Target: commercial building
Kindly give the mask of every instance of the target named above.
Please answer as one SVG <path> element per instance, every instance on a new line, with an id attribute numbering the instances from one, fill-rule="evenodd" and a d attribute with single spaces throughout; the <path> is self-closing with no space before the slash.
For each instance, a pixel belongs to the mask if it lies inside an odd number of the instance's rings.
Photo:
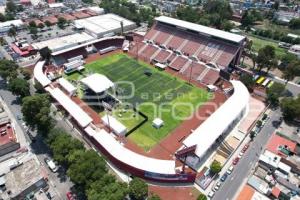
<path id="1" fill-rule="evenodd" d="M 78 29 L 83 29 L 94 37 L 99 38 L 107 36 L 112 36 L 118 34 L 122 32 L 122 28 L 121 28 L 123 25 L 123 32 L 128 31 L 133 29 L 136 27 L 135 23 L 131 21 L 117 15 L 113 14 L 104 14 L 106 15 L 101 15 L 87 18 L 74 21 L 74 26 Z"/>

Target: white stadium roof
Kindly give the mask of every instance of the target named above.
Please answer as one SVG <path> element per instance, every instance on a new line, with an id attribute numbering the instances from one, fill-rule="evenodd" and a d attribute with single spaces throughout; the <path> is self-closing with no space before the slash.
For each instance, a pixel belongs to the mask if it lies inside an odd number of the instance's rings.
<path id="1" fill-rule="evenodd" d="M 59 78 L 58 81 L 61 86 L 69 93 L 71 94 L 75 92 L 76 91 L 76 87 L 72 85 L 69 81 L 64 78 Z"/>
<path id="2" fill-rule="evenodd" d="M 80 44 L 88 42 L 94 40 L 94 38 L 90 35 L 86 33 L 82 32 L 84 33 L 76 33 L 74 34 L 61 37 L 55 38 L 48 40 L 35 43 L 32 44 L 32 45 L 35 49 L 39 50 L 45 47 L 47 47 L 53 52 L 59 51 L 64 49 L 76 46 Z"/>
<path id="3" fill-rule="evenodd" d="M 141 170 L 154 173 L 165 174 L 176 174 L 175 169 L 175 160 L 163 160 L 147 157 L 136 153 L 126 148 L 113 137 L 112 134 L 107 133 L 104 129 L 99 130 L 95 130 L 89 126 L 84 130 L 91 136 L 94 137 L 101 146 L 105 149 L 115 158 L 124 163 L 128 164 L 128 165 Z"/>
<path id="4" fill-rule="evenodd" d="M 191 30 L 204 34 L 213 36 L 230 41 L 237 43 L 240 43 L 243 39 L 244 41 L 245 37 L 237 34 L 235 34 L 228 32 L 205 26 L 189 22 L 173 18 L 164 16 L 161 16 L 154 19 L 157 21 L 162 22 L 168 24 L 175 25 L 175 26 Z"/>
<path id="5" fill-rule="evenodd" d="M 103 37 L 104 35 L 109 33 L 120 32 L 121 28 L 121 22 L 123 22 L 124 31 L 131 28 L 135 28 L 135 23 L 131 21 L 117 15 L 113 14 L 104 14 L 106 15 L 102 15 L 81 19 L 75 20 L 74 23 L 75 27 L 81 27 L 85 28 L 86 31 L 96 37 Z"/>
<path id="6" fill-rule="evenodd" d="M 121 135 L 124 136 L 127 132 L 127 128 L 120 122 L 115 118 L 112 116 L 106 114 L 101 118 L 105 125 L 109 126 L 117 135 Z"/>
<path id="7" fill-rule="evenodd" d="M 39 61 L 35 66 L 33 71 L 35 79 L 44 87 L 50 84 L 51 82 L 45 74 L 44 75 L 43 69 L 45 62 L 46 61 Z"/>
<path id="8" fill-rule="evenodd" d="M 49 86 L 44 89 L 49 92 L 54 99 L 56 99 L 57 102 L 63 106 L 78 123 L 81 127 L 85 127 L 93 121 L 91 117 L 78 105 L 73 101 L 71 100 L 69 96 L 68 96 L 58 88 L 52 88 Z"/>
<path id="9" fill-rule="evenodd" d="M 93 74 L 80 80 L 80 81 L 93 91 L 96 93 L 100 93 L 105 91 L 110 88 L 114 86 L 113 82 L 110 80 L 105 76 L 104 75 L 95 73 L 96 74 Z"/>
<path id="10" fill-rule="evenodd" d="M 242 110 L 248 106 L 250 96 L 248 91 L 244 84 L 239 81 L 231 81 L 234 89 L 234 93 L 227 100 L 224 104 L 223 104 L 208 118 L 190 135 L 182 143 L 188 147 L 195 145 L 197 146 L 195 154 L 201 158 L 216 140 L 223 132 L 227 130 L 230 124 L 238 117 Z M 218 124 L 216 127 L 216 123 Z"/>

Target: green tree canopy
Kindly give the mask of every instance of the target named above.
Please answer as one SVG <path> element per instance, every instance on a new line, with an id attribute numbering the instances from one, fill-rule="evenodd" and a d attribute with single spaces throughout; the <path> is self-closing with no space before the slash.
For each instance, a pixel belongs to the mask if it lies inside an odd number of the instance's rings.
<path id="1" fill-rule="evenodd" d="M 26 80 L 19 78 L 14 78 L 16 79 L 12 79 L 9 81 L 8 88 L 13 94 L 19 96 L 23 98 L 23 97 L 31 95 L 30 94 L 30 88 L 29 84 Z"/>
<path id="2" fill-rule="evenodd" d="M 282 99 L 281 104 L 280 102 L 281 110 L 282 110 L 284 119 L 288 121 L 292 121 L 296 119 L 300 120 L 300 95 L 295 99 L 291 97 Z"/>
<path id="3" fill-rule="evenodd" d="M 71 153 L 68 158 L 69 168 L 67 172 L 67 173 L 70 178 L 74 183 L 79 185 L 85 187 L 89 185 L 95 181 L 100 180 L 107 172 L 106 164 L 105 163 L 104 159 L 97 154 L 94 150 L 82 151 L 83 150 L 78 150 Z"/>
<path id="4" fill-rule="evenodd" d="M 64 131 L 60 129 L 54 129 L 50 131 L 48 138 L 48 143 L 53 153 L 53 157 L 56 161 L 60 163 L 60 164 L 67 165 L 68 157 L 70 154 L 77 150 L 84 150 L 84 146 L 83 145 L 79 140 L 75 139 L 72 138 L 69 134 Z"/>
<path id="5" fill-rule="evenodd" d="M 139 178 L 133 178 L 131 182 L 129 184 L 129 193 L 130 197 L 134 200 L 144 200 L 148 195 L 148 184 L 147 186 L 146 182 Z"/>
<path id="6" fill-rule="evenodd" d="M 36 95 L 24 97 L 22 100 L 22 113 L 24 117 L 24 121 L 31 127 L 34 128 L 38 128 L 38 130 L 42 133 L 48 133 L 52 125 L 52 119 L 50 116 L 50 101 L 48 96 L 44 94 L 36 94 Z"/>
<path id="7" fill-rule="evenodd" d="M 299 29 L 300 27 L 300 18 L 295 18 L 291 20 L 290 19 L 289 26 L 290 28 L 295 29 Z"/>
<path id="8" fill-rule="evenodd" d="M 197 200 L 207 200 L 207 199 L 206 195 L 201 193 L 197 198 Z"/>
<path id="9" fill-rule="evenodd" d="M 116 181 L 115 177 L 109 174 L 105 174 L 101 179 L 96 181 L 92 183 L 87 191 L 88 200 L 111 199 L 109 200 L 124 200 L 126 196 L 128 193 L 128 188 L 126 183 L 121 183 Z"/>
<path id="10" fill-rule="evenodd" d="M 258 54 L 256 58 L 257 66 L 258 64 L 258 69 L 261 70 L 266 67 L 268 72 L 271 68 L 273 68 L 277 67 L 277 61 L 278 63 L 275 52 L 275 47 L 268 45 L 267 45 L 260 49 L 259 48 Z"/>
<path id="11" fill-rule="evenodd" d="M 9 13 L 15 13 L 17 11 L 17 7 L 13 0 L 8 0 L 6 3 L 6 12 Z"/>
<path id="12" fill-rule="evenodd" d="M 161 200 L 161 199 L 158 195 L 154 194 L 152 194 L 146 199 L 149 200 Z"/>
<path id="13" fill-rule="evenodd" d="M 279 103 L 279 98 L 282 96 L 285 89 L 285 85 L 284 85 L 280 83 L 275 82 L 270 88 L 268 88 L 266 92 L 267 92 L 267 99 L 269 103 L 273 106 L 277 106 Z"/>
<path id="14" fill-rule="evenodd" d="M 44 22 L 47 27 L 50 27 L 52 25 L 50 21 L 47 20 Z"/>
<path id="15" fill-rule="evenodd" d="M 254 86 L 255 86 L 255 81 L 251 75 L 245 73 L 240 76 L 240 81 L 247 87 L 249 91 L 252 91 Z"/>
<path id="16" fill-rule="evenodd" d="M 18 66 L 15 62 L 10 60 L 9 60 L 4 59 L 0 60 L 0 76 L 5 79 L 12 79 L 17 77 L 17 72 Z"/>
<path id="17" fill-rule="evenodd" d="M 58 18 L 58 23 L 57 24 L 59 28 L 63 29 L 65 25 L 67 22 L 65 18 L 61 17 Z"/>
<path id="18" fill-rule="evenodd" d="M 215 160 L 211 163 L 210 168 L 211 172 L 216 174 L 220 172 L 222 168 L 221 164 L 219 164 L 221 163 Z"/>
<path id="19" fill-rule="evenodd" d="M 17 34 L 16 28 L 17 27 L 13 26 L 8 30 L 8 36 L 13 37 L 15 40 L 15 38 Z"/>

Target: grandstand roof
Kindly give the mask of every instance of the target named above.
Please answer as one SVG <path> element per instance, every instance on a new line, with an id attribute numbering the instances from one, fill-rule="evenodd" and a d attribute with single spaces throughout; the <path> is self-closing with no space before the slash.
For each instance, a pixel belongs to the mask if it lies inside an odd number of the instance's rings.
<path id="1" fill-rule="evenodd" d="M 244 84 L 239 81 L 231 81 L 234 89 L 234 93 L 229 97 L 227 101 L 223 104 L 208 118 L 190 135 L 182 143 L 188 147 L 195 145 L 198 145 L 195 154 L 201 158 L 205 153 L 211 146 L 219 136 L 223 134 L 228 128 L 231 123 L 239 116 L 242 110 L 248 106 L 250 96 L 248 91 Z M 218 123 L 218 126 L 215 124 Z"/>
<path id="2" fill-rule="evenodd" d="M 78 123 L 81 127 L 85 127 L 92 122 L 92 118 L 78 105 L 73 101 L 71 100 L 69 96 L 68 96 L 58 88 L 55 88 L 47 87 L 44 89 L 50 93 L 53 98 L 67 110 L 70 114 Z"/>
<path id="3" fill-rule="evenodd" d="M 85 43 L 82 43 L 74 46 L 68 47 L 64 49 L 54 52 L 50 53 L 54 56 L 62 54 L 79 48 L 88 46 L 94 44 L 98 42 L 104 41 L 110 39 L 124 39 L 124 37 L 122 36 L 112 36 L 114 37 L 99 38 L 101 39 L 92 40 Z"/>
<path id="4" fill-rule="evenodd" d="M 107 133 L 104 129 L 99 130 L 95 130 L 89 126 L 84 130 L 88 133 L 88 134 L 96 139 L 99 143 L 102 146 L 114 157 L 122 162 L 141 170 L 154 173 L 165 174 L 175 174 L 175 161 L 173 160 L 163 160 L 147 157 L 136 153 L 126 148 L 115 139 L 112 135 L 112 134 Z"/>
<path id="5" fill-rule="evenodd" d="M 84 33 L 77 33 L 70 35 L 65 36 L 52 39 L 32 44 L 32 45 L 35 49 L 39 50 L 45 47 L 47 47 L 53 52 L 59 51 L 64 49 L 80 45 L 80 44 L 94 40 L 94 38 L 88 34 L 83 32 Z"/>
<path id="6" fill-rule="evenodd" d="M 162 22 L 168 24 L 175 25 L 175 26 L 191 30 L 204 34 L 214 36 L 219 38 L 237 43 L 239 43 L 245 39 L 245 37 L 240 35 L 239 35 L 224 31 L 209 27 L 193 23 L 177 19 L 169 17 L 163 16 L 161 16 L 154 19 L 157 21 Z"/>
<path id="7" fill-rule="evenodd" d="M 106 15 L 102 15 L 91 17 L 85 19 L 75 20 L 73 25 L 83 27 L 89 32 L 94 35 L 98 37 L 111 32 L 116 32 L 121 29 L 121 22 L 123 22 L 123 26 L 125 30 L 127 26 L 128 27 L 135 26 L 135 23 L 131 21 L 117 15 L 113 14 L 104 14 Z"/>
<path id="8" fill-rule="evenodd" d="M 41 61 L 37 63 L 34 68 L 34 73 L 33 71 L 35 79 L 44 87 L 50 84 L 51 82 L 44 73 L 43 70 L 43 66 L 44 68 L 45 61 Z"/>
<path id="9" fill-rule="evenodd" d="M 76 91 L 76 87 L 71 84 L 67 79 L 63 78 L 59 78 L 58 81 L 61 86 L 69 93 L 71 94 L 75 92 Z"/>
<path id="10" fill-rule="evenodd" d="M 101 74 L 96 74 L 98 73 L 94 74 L 93 74 L 85 78 L 81 79 L 82 84 L 83 83 L 92 90 L 96 93 L 100 93 L 105 91 L 110 88 L 114 86 L 113 82 L 110 80 L 105 76 Z"/>

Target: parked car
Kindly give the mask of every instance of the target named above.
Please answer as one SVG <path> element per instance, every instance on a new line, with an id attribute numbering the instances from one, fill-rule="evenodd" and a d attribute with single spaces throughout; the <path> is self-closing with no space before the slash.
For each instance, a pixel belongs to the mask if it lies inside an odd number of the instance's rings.
<path id="1" fill-rule="evenodd" d="M 217 182 L 214 187 L 213 189 L 215 192 L 219 190 L 221 185 L 221 182 Z"/>
<path id="2" fill-rule="evenodd" d="M 243 153 L 245 153 L 248 148 L 249 148 L 249 144 L 247 144 L 243 147 L 242 152 Z"/>
<path id="3" fill-rule="evenodd" d="M 227 179 L 228 175 L 226 174 L 227 173 L 223 174 L 220 180 L 223 182 Z"/>
<path id="4" fill-rule="evenodd" d="M 230 166 L 226 172 L 228 176 L 229 175 L 232 173 L 232 172 L 234 168 L 233 166 Z"/>
<path id="5" fill-rule="evenodd" d="M 233 160 L 232 164 L 235 165 L 238 163 L 239 159 L 239 157 L 237 157 Z"/>
<path id="6" fill-rule="evenodd" d="M 72 191 L 71 193 L 70 191 L 66 193 L 67 199 L 70 200 L 75 200 L 76 199 L 74 195 L 73 196 Z"/>
<path id="7" fill-rule="evenodd" d="M 240 152 L 238 156 L 239 159 L 241 159 L 244 154 L 243 152 Z"/>
<path id="8" fill-rule="evenodd" d="M 213 191 L 211 191 L 208 193 L 208 197 L 211 198 L 214 196 L 215 192 Z"/>
<path id="9" fill-rule="evenodd" d="M 47 165 L 51 171 L 55 173 L 56 171 L 57 173 L 58 168 L 54 162 L 54 161 L 48 158 L 45 158 L 44 160 Z"/>

